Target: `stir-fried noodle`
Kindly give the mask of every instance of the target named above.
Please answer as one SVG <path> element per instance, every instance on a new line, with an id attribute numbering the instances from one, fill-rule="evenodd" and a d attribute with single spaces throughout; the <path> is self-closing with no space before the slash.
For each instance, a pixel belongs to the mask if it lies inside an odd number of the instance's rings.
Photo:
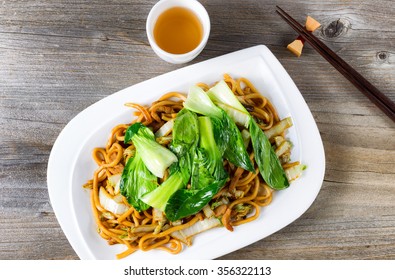
<path id="1" fill-rule="evenodd" d="M 91 190 L 91 201 L 92 211 L 101 237 L 107 240 L 109 244 L 124 244 L 127 249 L 116 258 L 123 258 L 138 250 L 147 251 L 153 249 L 161 249 L 177 255 L 183 248 L 183 244 L 191 245 L 192 236 L 187 236 L 179 233 L 206 218 L 208 214 L 203 211 L 175 222 L 167 221 L 162 212 L 158 215 L 156 210 L 151 208 L 141 212 L 136 211 L 120 193 L 118 187 L 108 180 L 116 174 L 121 174 L 128 159 L 134 155 L 135 146 L 124 144 L 125 131 L 132 124 L 120 124 L 113 128 L 105 148 L 94 148 L 93 157 L 98 166 L 91 180 L 86 183 L 84 187 Z M 255 168 L 255 173 L 247 171 L 224 160 L 225 169 L 229 175 L 229 179 L 224 186 L 213 198 L 208 206 L 210 213 L 227 229 L 233 232 L 233 227 L 250 222 L 258 218 L 261 208 L 271 203 L 273 196 L 273 191 L 264 181 L 254 160 L 254 154 L 250 143 L 247 149 Z M 260 94 L 251 82 L 245 78 L 233 79 L 228 75 L 224 75 L 224 79 L 233 92 L 254 118 L 262 130 L 267 131 L 280 121 L 278 114 L 270 101 Z M 155 132 L 167 122 L 175 118 L 177 114 L 183 107 L 183 103 L 186 99 L 185 93 L 171 92 L 164 95 L 148 107 L 133 103 L 129 103 L 125 105 L 135 109 L 135 118 L 132 123 L 141 122 Z M 115 214 L 105 209 L 100 202 L 100 191 L 104 195 L 117 201 L 126 207 L 122 214 Z M 289 168 L 299 163 L 289 163 L 289 151 L 279 157 L 284 167 Z M 170 133 L 156 140 L 162 145 L 168 147 L 172 139 Z M 199 83 L 199 87 L 206 91 L 211 87 L 207 84 Z M 166 180 L 166 175 L 160 182 Z"/>

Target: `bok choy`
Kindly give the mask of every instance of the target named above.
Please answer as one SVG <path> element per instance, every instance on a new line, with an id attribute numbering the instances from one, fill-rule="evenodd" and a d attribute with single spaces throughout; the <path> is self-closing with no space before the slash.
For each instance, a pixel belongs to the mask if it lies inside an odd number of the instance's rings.
<path id="1" fill-rule="evenodd" d="M 149 205 L 146 204 L 140 199 L 144 194 L 153 190 L 157 187 L 157 177 L 150 172 L 145 165 L 138 151 L 136 151 L 135 156 L 130 158 L 129 158 L 123 171 L 120 183 L 120 190 L 122 195 L 127 198 L 129 204 L 133 206 L 137 211 L 143 211 L 148 209 Z"/>
<path id="2" fill-rule="evenodd" d="M 215 141 L 211 118 L 207 117 L 198 117 L 200 138 L 193 161 L 191 180 L 191 187 L 188 189 L 183 188 L 178 190 L 170 197 L 165 210 L 166 215 L 169 220 L 174 221 L 196 213 L 202 209 L 222 187 L 225 183 L 228 177 L 228 175 L 224 169 L 221 155 Z"/>
<path id="3" fill-rule="evenodd" d="M 128 160 L 122 174 L 120 185 L 121 194 L 126 197 L 129 203 L 138 211 L 144 211 L 150 207 L 145 203 L 141 199 L 144 194 L 152 191 L 157 188 L 157 177 L 163 177 L 165 170 L 173 163 L 177 161 L 177 157 L 170 151 L 156 142 L 153 132 L 142 124 L 140 123 L 136 123 L 127 128 L 125 135 L 125 143 L 132 141 L 136 149 L 135 155 Z"/>
<path id="4" fill-rule="evenodd" d="M 159 144 L 155 141 L 155 137 L 152 131 L 141 123 L 138 122 L 130 126 L 127 130 L 125 134 L 125 138 L 124 142 L 128 144 L 131 140 L 136 148 L 136 151 L 140 153 L 141 158 L 148 169 L 155 175 L 160 178 L 163 178 L 165 170 L 173 163 L 178 160 L 176 156 L 169 150 Z"/>
<path id="5" fill-rule="evenodd" d="M 158 187 L 150 192 L 145 194 L 142 198 L 144 202 L 153 207 L 162 211 L 165 211 L 166 206 L 169 199 L 176 191 L 186 186 L 190 179 L 192 166 L 192 162 L 196 147 L 198 143 L 199 137 L 198 123 L 196 114 L 188 110 L 184 109 L 178 113 L 174 122 L 173 133 L 173 140 L 171 146 L 172 151 L 178 156 L 179 160 L 177 163 L 171 166 L 169 178 Z"/>
<path id="6" fill-rule="evenodd" d="M 207 94 L 215 104 L 224 109 L 235 122 L 249 129 L 252 144 L 255 156 L 254 157 L 258 165 L 261 174 L 266 183 L 272 188 L 278 190 L 286 188 L 289 186 L 289 182 L 278 158 L 270 143 L 268 138 L 249 113 L 239 101 L 228 86 L 225 81 L 222 80 L 209 90 Z"/>
<path id="7" fill-rule="evenodd" d="M 215 137 L 218 147 L 224 158 L 225 158 L 232 163 L 248 171 L 255 172 L 248 154 L 244 145 L 244 141 L 238 128 L 225 111 L 215 105 L 204 91 L 200 87 L 192 86 L 189 91 L 188 97 L 184 103 L 184 107 L 199 114 L 206 116 L 211 117 L 213 124 L 216 128 Z"/>
<path id="8" fill-rule="evenodd" d="M 167 203 L 169 199 L 173 194 L 175 192 L 186 185 L 181 172 L 177 170 L 170 175 L 168 179 L 163 182 L 160 186 L 149 192 L 144 194 L 141 198 L 142 201 L 154 208 L 164 211 Z"/>

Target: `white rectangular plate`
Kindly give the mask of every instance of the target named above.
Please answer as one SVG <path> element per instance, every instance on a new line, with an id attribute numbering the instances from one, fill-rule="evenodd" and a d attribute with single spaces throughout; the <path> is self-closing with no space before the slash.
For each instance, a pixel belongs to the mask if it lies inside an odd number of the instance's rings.
<path id="1" fill-rule="evenodd" d="M 286 226 L 302 215 L 314 201 L 322 185 L 325 168 L 325 157 L 320 135 L 310 111 L 301 94 L 283 67 L 267 47 L 260 45 L 218 57 L 165 74 L 130 87 L 113 94 L 88 107 L 67 124 L 55 142 L 49 159 L 47 177 L 50 199 L 57 218 L 71 245 L 81 259 L 115 259 L 115 255 L 125 250 L 125 246 L 121 245 L 110 246 L 98 235 L 90 206 L 89 191 L 82 188 L 97 167 L 91 156 L 92 148 L 97 147 L 104 147 L 112 127 L 121 123 L 129 123 L 132 118 L 131 109 L 124 106 L 127 101 L 147 105 L 169 91 L 187 92 L 190 86 L 199 82 L 210 84 L 221 79 L 225 72 L 235 78 L 244 77 L 249 79 L 263 95 L 270 99 L 278 111 L 281 119 L 291 115 L 294 125 L 288 130 L 287 137 L 293 142 L 292 159 L 305 163 L 308 167 L 299 179 L 292 183 L 288 189 L 276 192 L 272 203 L 263 209 L 259 219 L 235 228 L 232 233 L 223 228 L 216 228 L 194 237 L 192 247 L 185 247 L 177 256 L 160 250 L 145 252 L 137 252 L 129 256 L 130 259 L 213 259 L 241 248 L 268 236 Z"/>

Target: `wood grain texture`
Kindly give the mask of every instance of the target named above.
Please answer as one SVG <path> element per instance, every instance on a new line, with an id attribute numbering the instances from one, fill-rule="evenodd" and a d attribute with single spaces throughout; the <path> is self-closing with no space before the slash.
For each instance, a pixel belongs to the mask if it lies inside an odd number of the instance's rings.
<path id="1" fill-rule="evenodd" d="M 301 22 L 310 14 L 324 25 L 315 33 L 335 51 L 391 99 L 395 101 L 395 7 L 391 0 L 383 1 L 330 0 L 324 1 L 265 1 L 252 0 L 240 1 L 200 0 L 211 16 L 212 31 L 206 48 L 191 64 L 244 48 L 260 44 L 266 44 L 280 61 L 298 86 L 313 114 L 323 139 L 326 157 L 326 175 L 321 191 L 310 209 L 292 224 L 269 237 L 221 258 L 226 259 L 395 259 L 395 125 L 311 48 L 306 46 L 301 57 L 296 59 L 284 47 L 297 36 L 275 13 L 275 5 L 279 5 Z M 46 182 L 46 167 L 51 148 L 59 132 L 77 113 L 104 97 L 126 87 L 181 67 L 161 61 L 149 47 L 145 32 L 145 18 L 155 1 L 128 0 L 90 1 L 7 0 L 0 3 L 0 234 L 0 259 L 78 259 L 59 226 L 50 204 Z"/>

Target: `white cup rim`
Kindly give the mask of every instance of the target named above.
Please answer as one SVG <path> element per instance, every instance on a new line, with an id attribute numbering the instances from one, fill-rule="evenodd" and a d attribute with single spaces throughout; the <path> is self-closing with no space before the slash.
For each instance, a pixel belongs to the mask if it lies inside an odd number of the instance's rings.
<path id="1" fill-rule="evenodd" d="M 160 0 L 152 7 L 148 15 L 146 23 L 146 31 L 149 42 L 152 48 L 159 57 L 171 63 L 185 63 L 190 61 L 196 57 L 204 48 L 208 40 L 210 33 L 211 25 L 209 16 L 206 9 L 204 7 L 199 1 L 195 0 Z M 186 53 L 180 54 L 176 54 L 170 53 L 166 51 L 159 47 L 154 38 L 153 33 L 153 28 L 158 17 L 162 12 L 173 7 L 181 7 L 190 9 L 199 19 L 202 25 L 203 29 L 203 35 L 199 45 L 192 50 Z M 163 11 L 161 11 L 155 16 L 154 14 L 157 10 L 163 8 Z M 169 7 L 165 8 L 161 7 L 170 2 Z"/>

